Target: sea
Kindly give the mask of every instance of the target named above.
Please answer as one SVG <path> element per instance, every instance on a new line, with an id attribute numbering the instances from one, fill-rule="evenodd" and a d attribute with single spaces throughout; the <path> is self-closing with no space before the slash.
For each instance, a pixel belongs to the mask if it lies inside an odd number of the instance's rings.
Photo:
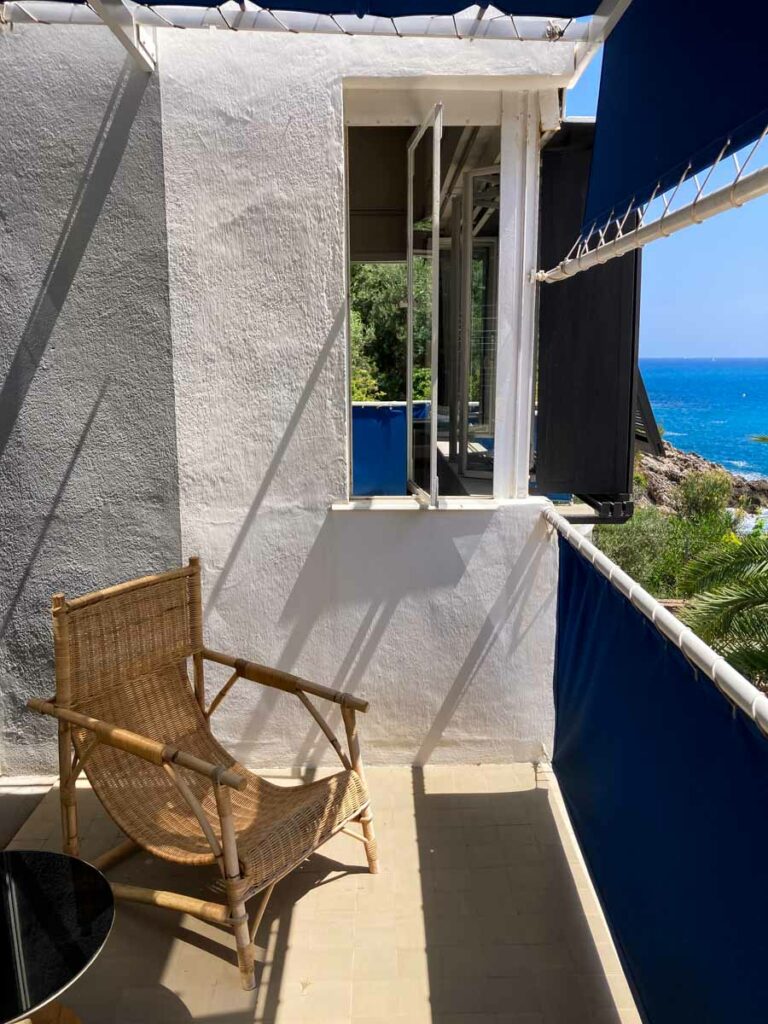
<path id="1" fill-rule="evenodd" d="M 674 359 L 640 358 L 640 368 L 657 421 L 663 429 L 663 438 L 679 449 L 696 453 L 746 477 L 768 477 L 768 443 L 755 442 L 754 435 L 768 435 L 768 359 Z"/>

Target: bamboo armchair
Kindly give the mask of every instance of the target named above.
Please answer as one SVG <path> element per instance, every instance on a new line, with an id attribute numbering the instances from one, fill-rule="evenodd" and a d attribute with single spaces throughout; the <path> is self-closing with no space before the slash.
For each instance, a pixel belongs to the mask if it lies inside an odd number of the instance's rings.
<path id="1" fill-rule="evenodd" d="M 63 851 L 78 856 L 78 826 L 75 782 L 83 770 L 96 795 L 128 839 L 93 862 L 105 870 L 142 848 L 165 860 L 192 865 L 217 864 L 225 882 L 226 904 L 213 903 L 170 892 L 113 883 L 115 897 L 182 911 L 233 929 L 242 984 L 247 990 L 255 987 L 256 948 L 253 941 L 275 884 L 340 830 L 363 841 L 370 871 L 377 872 L 376 844 L 356 725 L 356 712 L 367 712 L 368 702 L 286 673 L 213 651 L 203 645 L 200 569 L 198 558 L 190 558 L 188 566 L 68 600 L 60 593 L 52 598 L 56 691 L 52 700 L 29 700 L 29 708 L 57 718 Z M 344 769 L 331 777 L 299 787 L 277 787 L 243 768 L 217 743 L 208 724 L 213 713 L 240 678 L 278 689 L 298 698 L 335 749 Z M 348 745 L 348 755 L 310 698 L 317 697 L 340 704 Z M 229 666 L 233 674 L 206 707 L 204 662 Z M 245 901 L 262 894 L 250 924 Z M 187 658 L 192 661 L 192 685 L 187 672 Z M 361 832 L 349 827 L 359 821 Z"/>

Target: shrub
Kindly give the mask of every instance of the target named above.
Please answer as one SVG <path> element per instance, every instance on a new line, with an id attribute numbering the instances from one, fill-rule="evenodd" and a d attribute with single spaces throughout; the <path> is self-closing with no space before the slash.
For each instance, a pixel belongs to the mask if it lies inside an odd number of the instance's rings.
<path id="1" fill-rule="evenodd" d="M 692 472 L 686 475 L 676 490 L 675 499 L 676 510 L 681 517 L 695 521 L 726 511 L 732 495 L 732 482 L 730 476 L 723 469 L 703 472 Z"/>
<path id="2" fill-rule="evenodd" d="M 668 514 L 653 506 L 638 508 L 627 524 L 595 527 L 595 543 L 614 561 L 654 596 L 661 598 L 683 597 L 687 592 L 683 579 L 685 567 L 704 552 L 737 543 L 733 530 L 735 517 L 726 509 L 731 491 L 730 477 L 724 472 L 690 473 L 678 487 L 675 500 L 676 514 Z"/>

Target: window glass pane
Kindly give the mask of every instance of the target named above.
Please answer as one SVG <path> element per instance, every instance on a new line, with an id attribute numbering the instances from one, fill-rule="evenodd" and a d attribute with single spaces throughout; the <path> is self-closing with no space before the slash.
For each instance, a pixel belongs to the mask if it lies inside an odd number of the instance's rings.
<path id="1" fill-rule="evenodd" d="M 469 273 L 464 269 L 462 316 L 464 330 L 461 419 L 462 427 L 460 462 L 462 475 L 470 479 L 492 478 L 495 438 L 496 349 L 497 333 L 497 254 L 499 183 L 499 172 L 492 170 L 468 175 L 465 185 L 464 213 L 462 227 L 463 268 L 469 262 Z"/>
<path id="2" fill-rule="evenodd" d="M 492 267 L 492 251 L 490 247 L 476 244 L 473 248 L 471 299 L 471 325 L 469 343 L 469 362 L 467 408 L 468 433 L 467 470 L 486 471 L 492 473 L 495 423 L 494 408 L 495 399 L 496 307 L 493 294 Z"/>
<path id="3" fill-rule="evenodd" d="M 412 153 L 412 202 L 410 230 L 412 251 L 411 280 L 412 353 L 411 380 L 413 411 L 411 446 L 411 483 L 427 494 L 432 491 L 432 406 L 435 388 L 432 376 L 433 350 L 432 342 L 433 324 L 433 223 L 432 217 L 434 128 L 430 127 L 423 134 Z"/>

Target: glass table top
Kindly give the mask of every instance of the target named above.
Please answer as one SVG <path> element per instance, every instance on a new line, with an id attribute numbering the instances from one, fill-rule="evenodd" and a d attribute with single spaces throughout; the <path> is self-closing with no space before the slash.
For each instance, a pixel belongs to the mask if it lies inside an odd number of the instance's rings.
<path id="1" fill-rule="evenodd" d="M 101 873 L 87 863 L 65 855 L 47 852 L 15 850 L 0 853 L 0 1023 L 7 1024 L 22 1018 L 53 998 L 75 981 L 101 950 L 110 932 L 114 915 L 113 897 L 109 884 Z"/>

